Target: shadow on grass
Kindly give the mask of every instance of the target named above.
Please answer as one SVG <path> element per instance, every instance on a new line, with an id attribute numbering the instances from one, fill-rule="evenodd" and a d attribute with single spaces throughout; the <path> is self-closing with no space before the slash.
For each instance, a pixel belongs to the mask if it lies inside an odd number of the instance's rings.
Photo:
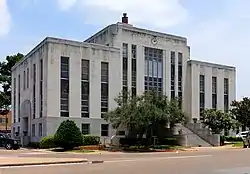
<path id="1" fill-rule="evenodd" d="M 158 146 L 149 147 L 139 146 L 135 146 L 125 147 L 121 150 L 125 153 L 140 153 L 157 152 L 174 152 L 179 150 L 183 150 L 183 147 L 179 146 L 162 145 L 158 145 Z"/>
<path id="2" fill-rule="evenodd" d="M 54 148 L 56 149 L 52 149 L 51 151 L 56 152 L 69 152 L 82 153 L 86 153 L 95 152 L 92 150 L 78 149 L 67 150 L 62 148 Z"/>

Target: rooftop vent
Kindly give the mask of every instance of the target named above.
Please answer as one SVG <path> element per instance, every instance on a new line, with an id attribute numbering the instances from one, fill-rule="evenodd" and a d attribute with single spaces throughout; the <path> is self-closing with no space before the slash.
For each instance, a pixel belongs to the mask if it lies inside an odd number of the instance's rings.
<path id="1" fill-rule="evenodd" d="M 123 13 L 122 22 L 123 23 L 124 23 L 128 24 L 128 20 L 127 13 Z"/>

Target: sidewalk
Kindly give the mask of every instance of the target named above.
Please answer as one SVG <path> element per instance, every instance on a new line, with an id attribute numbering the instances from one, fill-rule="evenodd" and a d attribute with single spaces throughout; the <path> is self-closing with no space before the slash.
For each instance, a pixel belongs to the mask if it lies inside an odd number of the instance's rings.
<path id="1" fill-rule="evenodd" d="M 59 164 L 76 163 L 85 163 L 89 161 L 87 159 L 77 158 L 46 158 L 22 157 L 0 157 L 0 167 L 11 166 L 18 166 L 35 165 L 42 165 L 55 164 Z"/>

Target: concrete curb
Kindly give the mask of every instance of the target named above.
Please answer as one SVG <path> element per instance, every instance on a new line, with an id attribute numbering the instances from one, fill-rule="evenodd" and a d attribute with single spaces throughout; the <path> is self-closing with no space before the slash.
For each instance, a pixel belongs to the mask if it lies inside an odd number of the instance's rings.
<path id="1" fill-rule="evenodd" d="M 41 163 L 37 162 L 36 164 L 36 162 L 20 163 L 16 163 L 16 164 L 14 163 L 0 164 L 0 168 L 3 167 L 7 167 L 22 166 L 29 166 L 42 165 L 46 165 L 61 164 L 74 164 L 83 163 L 87 163 L 90 161 L 86 160 L 80 160 L 76 161 L 63 161 L 47 162 L 39 162 Z M 94 162 L 96 162 L 95 160 Z"/>

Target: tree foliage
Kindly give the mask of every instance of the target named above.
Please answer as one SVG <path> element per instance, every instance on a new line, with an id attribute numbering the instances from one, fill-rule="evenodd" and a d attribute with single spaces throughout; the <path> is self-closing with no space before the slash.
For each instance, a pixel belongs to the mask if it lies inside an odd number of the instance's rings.
<path id="1" fill-rule="evenodd" d="M 54 136 L 54 142 L 57 147 L 60 147 L 67 150 L 73 149 L 75 147 L 79 146 L 83 144 L 83 137 L 80 130 L 77 126 L 74 121 L 68 120 L 66 120 L 61 123 Z"/>
<path id="2" fill-rule="evenodd" d="M 0 108 L 6 108 L 10 106 L 11 104 L 11 68 L 19 61 L 23 58 L 23 54 L 18 53 L 18 54 L 10 56 L 7 56 L 5 60 L 1 62 L 0 63 L 0 85 L 2 86 L 2 90 L 0 92 Z"/>
<path id="3" fill-rule="evenodd" d="M 152 136 L 152 132 L 154 128 L 159 127 L 164 127 L 168 124 L 174 126 L 175 123 L 181 123 L 186 121 L 186 116 L 179 107 L 179 103 L 178 103 L 177 99 L 168 100 L 170 99 L 163 95 L 159 96 L 153 91 L 144 94 L 140 96 L 132 97 L 129 93 L 125 94 L 124 92 L 119 94 L 115 100 L 117 104 L 117 108 L 105 114 L 104 119 L 112 124 L 113 127 L 117 129 L 120 125 L 126 127 L 130 131 L 132 131 L 141 136 L 145 133 L 148 137 Z"/>
<path id="4" fill-rule="evenodd" d="M 234 118 L 230 113 L 226 113 L 219 110 L 211 109 L 205 109 L 203 113 L 204 119 L 203 123 L 209 127 L 212 131 L 212 133 L 219 134 L 224 130 L 226 130 L 235 129 L 237 126 L 237 122 Z"/>
<path id="5" fill-rule="evenodd" d="M 245 97 L 240 101 L 233 101 L 231 105 L 232 109 L 231 108 L 231 113 L 235 116 L 236 120 L 240 123 L 244 130 L 246 127 L 250 127 L 250 98 L 246 97 Z"/>

